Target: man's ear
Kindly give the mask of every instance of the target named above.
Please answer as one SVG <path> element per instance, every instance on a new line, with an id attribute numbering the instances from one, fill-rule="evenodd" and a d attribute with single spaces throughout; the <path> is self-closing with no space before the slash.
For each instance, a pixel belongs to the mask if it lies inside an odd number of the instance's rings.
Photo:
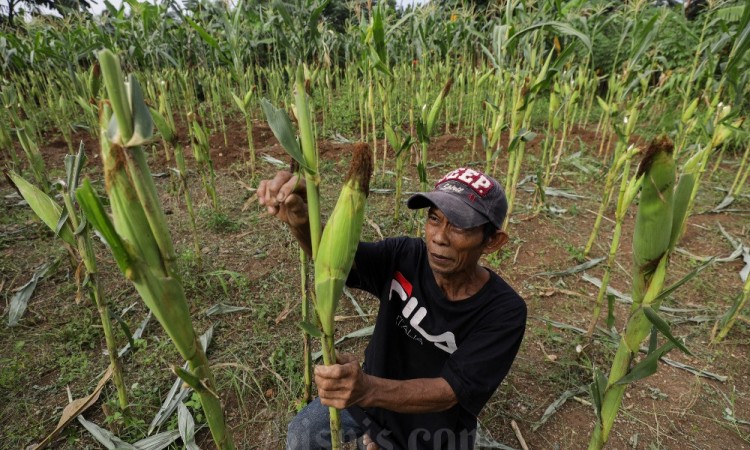
<path id="1" fill-rule="evenodd" d="M 507 234 L 503 230 L 497 229 L 493 235 L 491 235 L 483 251 L 483 254 L 491 254 L 499 250 L 507 243 L 509 238 Z"/>

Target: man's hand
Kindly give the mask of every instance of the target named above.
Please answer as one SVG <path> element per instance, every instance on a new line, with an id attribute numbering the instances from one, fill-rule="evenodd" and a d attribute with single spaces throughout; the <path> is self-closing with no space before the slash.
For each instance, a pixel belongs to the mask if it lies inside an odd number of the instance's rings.
<path id="1" fill-rule="evenodd" d="M 358 360 L 352 354 L 337 354 L 337 364 L 328 366 L 316 366 L 314 372 L 315 380 L 322 405 L 343 409 L 353 405 L 368 406 L 364 404 L 370 392 L 370 383 L 367 375 L 362 371 Z"/>
<path id="2" fill-rule="evenodd" d="M 275 216 L 293 228 L 297 228 L 302 226 L 306 226 L 309 220 L 307 206 L 305 201 L 306 195 L 306 188 L 304 179 L 287 171 L 279 171 L 273 179 L 261 181 L 257 191 L 257 196 L 260 204 L 267 207 L 268 214 Z"/>

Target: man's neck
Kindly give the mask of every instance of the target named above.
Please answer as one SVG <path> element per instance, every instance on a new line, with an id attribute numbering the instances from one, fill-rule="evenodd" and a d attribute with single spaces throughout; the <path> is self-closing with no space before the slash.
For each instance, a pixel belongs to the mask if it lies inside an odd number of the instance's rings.
<path id="1" fill-rule="evenodd" d="M 490 277 L 489 272 L 477 264 L 471 271 L 454 274 L 450 276 L 442 276 L 436 273 L 434 274 L 437 285 L 444 293 L 447 299 L 451 301 L 460 301 L 468 298 L 475 294 L 486 284 Z"/>

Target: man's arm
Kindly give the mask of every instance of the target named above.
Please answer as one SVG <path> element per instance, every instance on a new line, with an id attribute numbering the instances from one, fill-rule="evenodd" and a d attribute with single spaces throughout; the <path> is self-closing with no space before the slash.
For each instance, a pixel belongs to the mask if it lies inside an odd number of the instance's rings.
<path id="1" fill-rule="evenodd" d="M 303 179 L 287 171 L 279 171 L 273 179 L 261 181 L 257 191 L 258 200 L 260 204 L 267 207 L 267 212 L 288 225 L 292 233 L 308 256 L 312 257 L 312 249 L 308 211 L 306 200 L 306 187 Z"/>
<path id="2" fill-rule="evenodd" d="M 339 355 L 339 364 L 328 366 L 316 366 L 315 377 L 322 405 L 335 407 L 341 409 L 354 405 L 362 407 L 377 407 L 400 413 L 424 413 L 445 411 L 457 404 L 457 399 L 454 391 L 444 378 L 428 378 L 405 380 L 390 380 L 365 374 L 361 369 L 359 363 L 352 355 Z"/>

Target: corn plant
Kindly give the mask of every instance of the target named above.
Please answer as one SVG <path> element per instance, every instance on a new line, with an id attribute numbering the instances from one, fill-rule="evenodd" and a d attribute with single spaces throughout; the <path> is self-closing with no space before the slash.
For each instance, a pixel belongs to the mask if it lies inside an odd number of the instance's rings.
<path id="1" fill-rule="evenodd" d="M 309 101 L 305 88 L 304 66 L 300 65 L 295 74 L 295 108 L 297 113 L 299 128 L 299 138 L 297 137 L 288 114 L 284 111 L 275 107 L 265 99 L 261 99 L 261 106 L 272 131 L 282 146 L 292 157 L 305 177 L 309 220 L 310 224 L 310 237 L 311 249 L 303 249 L 309 252 L 314 261 L 317 255 L 321 234 L 321 225 L 319 195 L 320 176 L 318 172 L 318 155 L 316 150 L 309 106 Z M 310 356 L 309 333 L 303 327 L 303 377 L 305 382 L 303 402 L 309 401 L 312 377 L 312 361 Z M 307 295 L 302 296 L 302 315 L 304 321 L 309 317 L 309 303 Z M 301 272 L 306 273 L 306 257 L 300 256 L 300 262 L 303 266 Z M 306 286 L 306 279 L 303 279 L 303 290 Z"/>
<path id="2" fill-rule="evenodd" d="M 307 310 L 303 303 L 301 327 L 306 334 L 321 338 L 324 362 L 327 366 L 336 363 L 334 340 L 335 325 L 334 318 L 337 305 L 354 258 L 364 218 L 364 208 L 369 189 L 369 181 L 373 166 L 369 148 L 361 142 L 355 145 L 351 166 L 338 200 L 323 232 L 320 232 L 320 214 L 318 193 L 320 178 L 317 168 L 318 156 L 314 144 L 310 110 L 305 85 L 304 68 L 300 65 L 296 71 L 295 94 L 295 104 L 299 127 L 299 139 L 296 138 L 289 118 L 285 111 L 276 108 L 264 99 L 261 104 L 270 126 L 280 143 L 299 165 L 306 178 L 308 213 L 310 221 L 311 249 L 314 264 L 315 292 L 313 303 L 321 329 L 303 319 L 307 317 Z M 330 408 L 330 419 L 332 448 L 341 449 L 341 433 L 338 409 Z M 305 353 L 304 360 L 309 362 L 309 356 Z M 305 367 L 305 378 L 309 371 Z"/>
<path id="3" fill-rule="evenodd" d="M 427 172 L 428 150 L 429 142 L 434 130 L 446 97 L 449 93 L 454 79 L 449 79 L 444 86 L 428 110 L 427 104 L 422 104 L 421 115 L 416 121 L 417 139 L 421 147 L 421 151 L 417 169 L 420 181 L 420 187 L 422 191 L 428 191 Z"/>
<path id="4" fill-rule="evenodd" d="M 219 211 L 219 202 L 216 190 L 216 184 L 215 182 L 216 176 L 210 154 L 210 146 L 208 136 L 209 136 L 207 128 L 203 125 L 201 120 L 197 115 L 193 114 L 189 116 L 191 118 L 192 142 L 193 155 L 197 163 L 201 177 L 202 183 L 214 209 Z"/>
<path id="5" fill-rule="evenodd" d="M 27 158 L 32 173 L 36 181 L 37 185 L 41 188 L 43 192 L 50 192 L 50 186 L 46 168 L 44 161 L 37 145 L 33 138 L 34 133 L 29 122 L 26 122 L 22 128 L 16 128 L 17 136 Z"/>
<path id="6" fill-rule="evenodd" d="M 405 163 L 405 159 L 414 142 L 412 136 L 407 133 L 399 126 L 394 126 L 387 123 L 385 129 L 385 134 L 387 139 L 395 154 L 396 164 L 396 182 L 394 200 L 394 220 L 398 220 L 400 215 L 401 196 L 403 184 L 403 172 Z"/>
<path id="7" fill-rule="evenodd" d="M 252 99 L 253 90 L 248 90 L 248 92 L 241 98 L 233 93 L 232 94 L 233 99 L 245 118 L 248 143 L 248 148 L 250 172 L 251 177 L 255 175 L 256 163 L 255 152 L 252 129 L 253 125 L 252 120 L 251 107 L 250 103 Z"/>
<path id="8" fill-rule="evenodd" d="M 719 343 L 728 335 L 750 298 L 750 276 L 747 276 L 741 293 L 734 298 L 731 308 L 716 322 L 712 331 L 712 343 Z"/>
<path id="9" fill-rule="evenodd" d="M 157 110 L 151 109 L 150 111 L 153 123 L 161 135 L 166 145 L 169 144 L 173 146 L 177 171 L 177 175 L 183 195 L 188 213 L 193 234 L 193 239 L 194 251 L 199 267 L 202 263 L 201 251 L 200 244 L 199 235 L 192 198 L 187 180 L 187 170 L 185 162 L 183 146 L 179 140 L 175 130 L 172 121 L 166 118 Z"/>
<path id="10" fill-rule="evenodd" d="M 113 371 L 112 379 L 117 391 L 119 407 L 123 410 L 128 409 L 128 401 L 116 344 L 112 328 L 110 315 L 106 300 L 103 296 L 99 280 L 95 255 L 91 235 L 91 228 L 83 211 L 77 208 L 76 192 L 81 171 L 86 161 L 83 144 L 81 143 L 78 154 L 65 156 L 66 182 L 62 184 L 64 208 L 60 208 L 55 201 L 42 191 L 13 172 L 8 172 L 9 178 L 32 209 L 66 245 L 77 249 L 77 254 L 85 270 L 85 275 L 78 290 L 87 289 L 99 313 L 108 353 Z"/>
<path id="11" fill-rule="evenodd" d="M 615 217 L 615 226 L 608 256 L 604 269 L 604 273 L 602 277 L 602 282 L 595 301 L 594 310 L 587 332 L 587 336 L 591 339 L 601 313 L 601 311 L 609 282 L 611 271 L 617 252 L 622 231 L 622 225 L 626 214 L 634 198 L 641 186 L 642 178 L 635 176 L 629 179 L 629 173 L 631 160 L 640 150 L 632 146 L 617 162 L 617 167 L 620 167 L 621 176 L 621 180 Z"/>
<path id="12" fill-rule="evenodd" d="M 356 253 L 364 220 L 364 211 L 367 197 L 369 193 L 369 182 L 373 167 L 370 151 L 366 144 L 358 143 L 355 147 L 349 172 L 346 178 L 337 202 L 323 232 L 318 250 L 318 258 L 314 261 L 315 271 L 315 294 L 314 305 L 321 327 L 321 331 L 310 324 L 303 325 L 311 335 L 321 338 L 324 363 L 328 365 L 336 364 L 335 339 L 335 312 Z M 330 420 L 332 448 L 340 449 L 341 431 L 338 411 L 330 407 Z"/>
<path id="13" fill-rule="evenodd" d="M 136 79 L 131 76 L 128 82 L 124 82 L 118 59 L 109 50 L 103 50 L 98 55 L 113 114 L 108 126 L 102 126 L 102 158 L 104 166 L 105 185 L 112 210 L 112 220 L 106 213 L 87 179 L 76 194 L 88 220 L 106 239 L 118 266 L 127 279 L 131 281 L 149 309 L 153 312 L 181 355 L 189 364 L 189 371 L 173 365 L 174 372 L 198 393 L 213 438 L 220 449 L 234 449 L 234 444 L 230 432 L 225 423 L 221 402 L 215 390 L 215 382 L 206 357 L 193 327 L 181 281 L 176 273 L 175 254 L 162 207 L 141 146 L 151 139 L 153 128 L 151 115 L 144 102 L 142 91 Z"/>
<path id="14" fill-rule="evenodd" d="M 604 214 L 609 205 L 619 168 L 616 163 L 621 157 L 628 146 L 628 142 L 637 122 L 638 114 L 638 105 L 634 104 L 623 118 L 623 129 L 616 123 L 612 124 L 614 132 L 618 137 L 613 156 L 613 163 L 608 169 L 605 180 L 605 184 L 599 209 L 594 224 L 592 231 L 584 248 L 584 257 L 589 254 L 596 240 Z M 611 111 L 616 109 L 608 105 L 604 105 Z"/>
<path id="15" fill-rule="evenodd" d="M 627 385 L 655 373 L 659 358 L 675 346 L 688 353 L 686 346 L 672 336 L 669 326 L 657 313 L 662 299 L 696 274 L 697 269 L 667 289 L 663 289 L 670 255 L 676 244 L 686 216 L 686 207 L 695 179 L 689 176 L 681 177 L 679 183 L 675 189 L 675 165 L 672 154 L 673 145 L 664 138 L 651 143 L 639 165 L 637 176 L 643 177 L 642 188 L 633 237 L 633 279 L 632 294 L 633 302 L 625 330 L 621 337 L 608 378 L 597 370 L 591 388 L 597 419 L 589 445 L 590 450 L 603 448 L 607 441 L 621 403 Z M 650 332 L 651 338 L 648 355 L 641 361 L 633 365 L 641 344 Z M 663 346 L 656 348 L 656 329 L 669 340 Z"/>

